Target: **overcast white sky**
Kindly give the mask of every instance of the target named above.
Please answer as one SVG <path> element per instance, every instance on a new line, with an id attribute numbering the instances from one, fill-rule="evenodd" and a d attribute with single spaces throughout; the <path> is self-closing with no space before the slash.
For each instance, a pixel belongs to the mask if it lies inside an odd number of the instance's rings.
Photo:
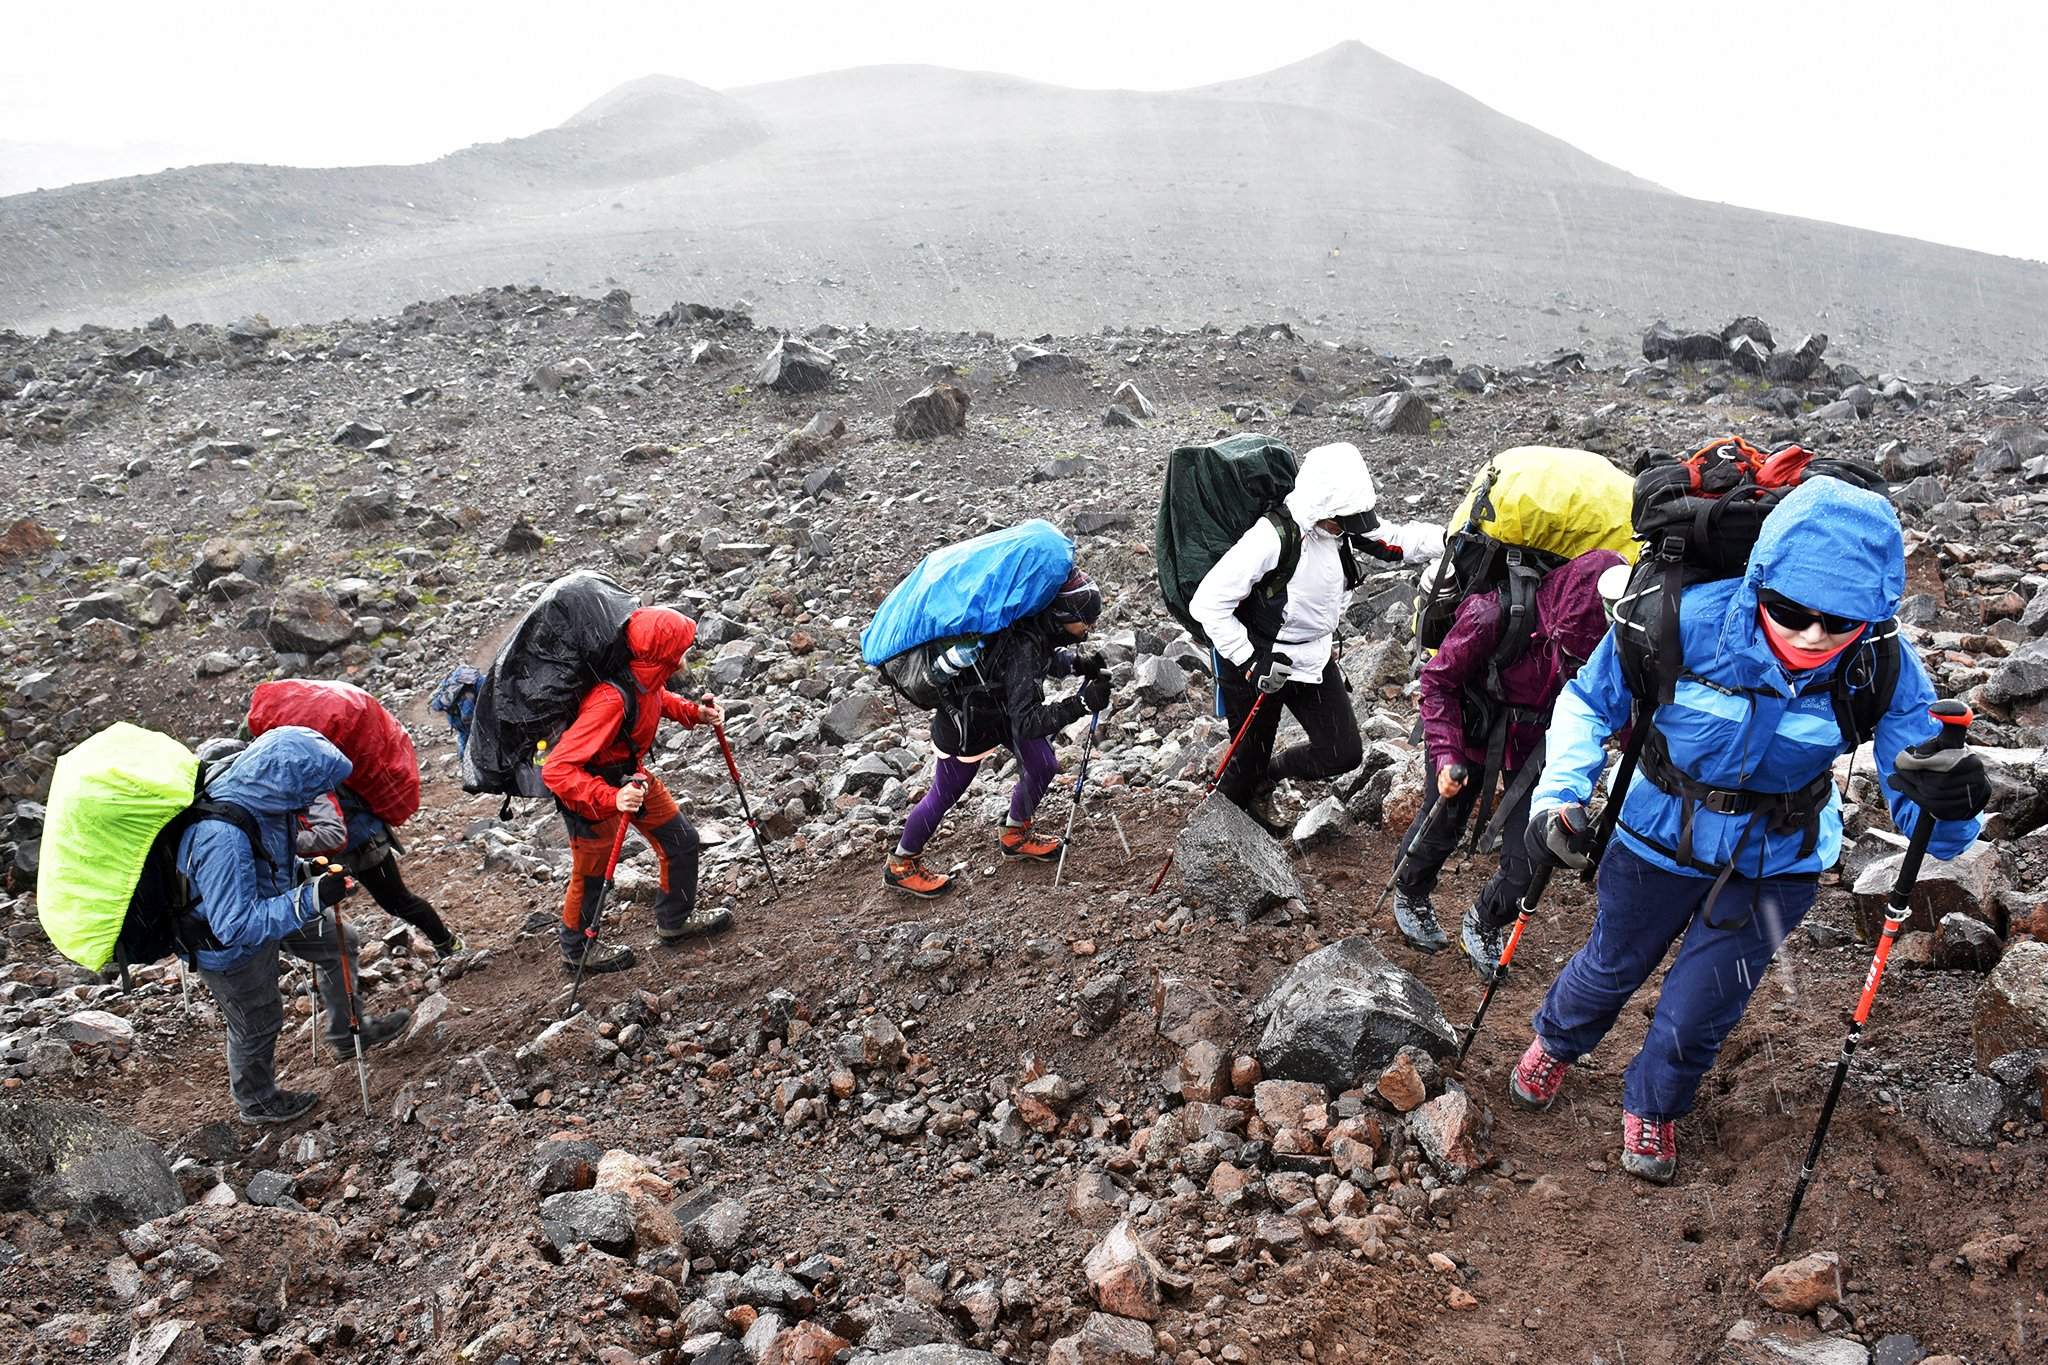
<path id="1" fill-rule="evenodd" d="M 938 6 L 889 0 L 721 0 L 717 3 L 351 0 L 347 3 L 95 0 L 89 4 L 9 4 L 0 56 L 0 192 L 198 161 L 237 160 L 313 165 L 426 160 L 469 143 L 522 135 L 554 124 L 619 82 L 656 71 L 723 88 L 855 65 L 907 61 L 1001 71 L 1071 86 L 1167 89 L 1262 72 L 1353 37 L 1614 164 L 1686 194 L 2044 260 L 2048 253 L 2048 5 L 2036 0 L 1680 5 L 1611 0 L 1541 4 L 1467 0 L 1454 4 L 1035 1 L 1013 6 Z"/>

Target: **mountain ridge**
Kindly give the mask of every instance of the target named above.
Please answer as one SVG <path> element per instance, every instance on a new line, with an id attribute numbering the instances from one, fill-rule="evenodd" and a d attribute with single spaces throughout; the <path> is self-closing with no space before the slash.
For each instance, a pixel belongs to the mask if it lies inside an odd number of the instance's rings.
<path id="1" fill-rule="evenodd" d="M 553 128 L 407 166 L 305 170 L 224 164 L 0 198 L 0 325 L 36 327 L 173 315 L 210 321 L 261 310 L 280 320 L 392 311 L 415 299 L 508 280 L 672 298 L 747 299 L 762 319 L 800 328 L 823 319 L 1037 334 L 1152 322 L 1173 327 L 1274 317 L 1400 350 L 1445 349 L 1506 362 L 1569 347 L 1614 357 L 1634 345 L 1627 326 L 1660 314 L 1677 322 L 1760 311 L 1833 336 L 1867 358 L 1940 372 L 2033 373 L 2048 368 L 2048 265 L 1682 197 L 1581 151 L 1360 44 L 1343 44 L 1267 73 L 1167 92 L 1085 90 L 936 66 L 857 67 L 725 90 L 655 74 L 617 85 Z"/>

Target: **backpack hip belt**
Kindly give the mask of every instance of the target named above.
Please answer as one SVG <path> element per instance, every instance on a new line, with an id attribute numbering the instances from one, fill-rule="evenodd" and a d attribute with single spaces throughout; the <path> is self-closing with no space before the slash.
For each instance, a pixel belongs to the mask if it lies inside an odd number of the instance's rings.
<path id="1" fill-rule="evenodd" d="M 1826 810 L 1833 787 L 1830 774 L 1824 771 L 1808 784 L 1792 792 L 1764 792 L 1747 789 L 1716 787 L 1694 779 L 1671 761 L 1663 734 L 1651 730 L 1641 754 L 1641 772 L 1655 787 L 1681 802 L 1680 836 L 1676 848 L 1667 848 L 1631 828 L 1630 832 L 1641 841 L 1690 869 L 1710 874 L 1725 874 L 1728 868 L 1699 862 L 1693 853 L 1693 828 L 1697 810 L 1702 807 L 1718 815 L 1752 817 L 1737 844 L 1738 851 L 1757 821 L 1763 819 L 1769 832 L 1777 834 L 1802 833 L 1800 857 L 1811 856 L 1817 844 L 1820 815 Z"/>

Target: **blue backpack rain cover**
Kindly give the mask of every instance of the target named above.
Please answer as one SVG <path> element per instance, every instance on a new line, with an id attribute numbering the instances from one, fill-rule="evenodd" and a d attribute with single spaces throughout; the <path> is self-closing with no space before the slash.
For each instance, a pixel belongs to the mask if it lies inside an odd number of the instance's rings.
<path id="1" fill-rule="evenodd" d="M 951 637 L 992 634 L 1048 606 L 1073 569 L 1076 547 L 1054 525 L 1039 518 L 934 550 L 884 599 L 861 638 L 862 660 L 870 666 L 879 665 L 911 648 Z"/>

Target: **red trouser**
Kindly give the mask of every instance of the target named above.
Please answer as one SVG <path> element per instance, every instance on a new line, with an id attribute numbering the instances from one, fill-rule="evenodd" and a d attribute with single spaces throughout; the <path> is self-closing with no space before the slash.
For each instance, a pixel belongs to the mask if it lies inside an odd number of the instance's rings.
<path id="1" fill-rule="evenodd" d="M 695 904 L 698 838 L 660 779 L 649 777 L 642 809 L 631 817 L 633 825 L 655 850 L 660 868 L 661 895 L 655 909 L 657 923 L 673 927 L 681 924 Z M 621 813 L 615 811 L 603 822 L 593 823 L 564 812 L 571 836 L 572 868 L 563 906 L 563 936 L 570 943 L 583 929 L 582 910 L 587 896 L 594 896 L 604 880 Z"/>

